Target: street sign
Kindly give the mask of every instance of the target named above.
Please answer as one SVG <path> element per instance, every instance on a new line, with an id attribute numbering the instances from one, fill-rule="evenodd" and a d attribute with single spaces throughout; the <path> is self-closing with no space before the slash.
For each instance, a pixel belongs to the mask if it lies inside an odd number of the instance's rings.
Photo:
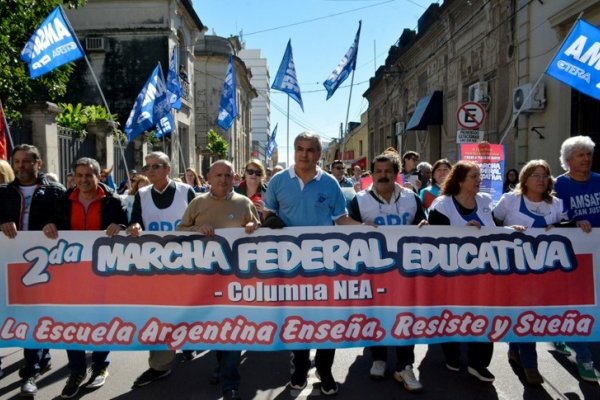
<path id="1" fill-rule="evenodd" d="M 464 128 L 468 130 L 476 130 L 482 125 L 484 121 L 486 116 L 486 112 L 484 108 L 480 103 L 476 102 L 466 102 L 459 107 L 457 113 L 457 121 L 460 127 Z"/>
<path id="2" fill-rule="evenodd" d="M 480 130 L 465 130 L 459 129 L 458 131 L 457 129 L 456 143 L 478 143 L 483 141 L 484 135 L 485 132 Z"/>

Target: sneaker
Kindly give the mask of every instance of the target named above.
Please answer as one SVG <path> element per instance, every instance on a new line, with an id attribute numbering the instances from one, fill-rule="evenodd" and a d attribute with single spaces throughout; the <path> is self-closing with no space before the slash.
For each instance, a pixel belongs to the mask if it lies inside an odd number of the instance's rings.
<path id="1" fill-rule="evenodd" d="M 84 374 L 70 375 L 61 393 L 61 398 L 73 398 L 78 394 L 80 387 L 86 376 L 85 372 Z"/>
<path id="2" fill-rule="evenodd" d="M 24 378 L 23 385 L 22 383 L 20 394 L 26 396 L 33 396 L 37 393 L 38 389 L 37 386 L 36 381 L 39 376 L 39 374 L 25 379 Z"/>
<path id="3" fill-rule="evenodd" d="M 47 372 L 52 369 L 52 365 L 50 361 L 49 361 L 41 365 L 40 366 L 40 370 L 39 375 L 41 375 Z M 27 371 L 25 367 L 23 367 L 19 369 L 18 374 L 20 378 L 25 378 L 27 374 L 26 371 Z"/>
<path id="4" fill-rule="evenodd" d="M 418 392 L 423 390 L 423 386 L 415 376 L 411 365 L 407 365 L 403 370 L 399 371 L 395 371 L 393 376 L 396 381 L 403 384 L 406 390 L 410 392 Z"/>
<path id="5" fill-rule="evenodd" d="M 446 366 L 447 369 L 451 371 L 456 372 L 460 371 L 460 366 L 458 362 L 456 363 L 450 362 L 446 362 L 445 366 Z"/>
<path id="6" fill-rule="evenodd" d="M 590 361 L 591 362 L 583 363 L 577 363 L 577 367 L 580 378 L 585 381 L 592 382 L 597 382 L 598 378 L 592 362 Z"/>
<path id="7" fill-rule="evenodd" d="M 555 351 L 557 352 L 568 357 L 569 356 L 571 355 L 571 352 L 569 348 L 566 344 L 565 342 L 556 342 L 554 343 Z"/>
<path id="8" fill-rule="evenodd" d="M 520 365 L 520 359 L 519 355 L 516 351 L 510 350 L 508 352 L 508 357 L 509 363 L 513 363 L 519 365 Z"/>
<path id="9" fill-rule="evenodd" d="M 133 384 L 133 387 L 139 387 L 147 385 L 151 383 L 156 380 L 169 376 L 171 373 L 171 369 L 163 371 L 159 371 L 151 368 L 149 368 L 136 379 Z"/>
<path id="10" fill-rule="evenodd" d="M 223 393 L 223 400 L 241 400 L 241 397 L 238 390 L 235 390 L 233 389 Z"/>
<path id="11" fill-rule="evenodd" d="M 303 376 L 295 371 L 292 375 L 289 384 L 290 388 L 296 390 L 303 390 L 307 385 L 307 379 L 306 375 Z"/>
<path id="12" fill-rule="evenodd" d="M 337 394 L 339 389 L 338 385 L 330 371 L 325 372 L 320 374 L 317 370 L 316 376 L 320 379 L 321 383 L 320 391 L 323 395 L 330 396 Z"/>
<path id="13" fill-rule="evenodd" d="M 198 352 L 194 350 L 185 350 L 182 352 L 183 360 L 184 361 L 191 361 L 195 359 L 195 358 L 198 354 Z"/>
<path id="14" fill-rule="evenodd" d="M 384 379 L 386 370 L 386 362 L 381 360 L 377 360 L 379 361 L 374 361 L 370 370 L 370 375 L 371 379 L 376 380 L 380 380 Z"/>
<path id="15" fill-rule="evenodd" d="M 481 367 L 477 368 L 469 366 L 468 369 L 468 373 L 475 377 L 481 381 L 490 383 L 494 381 L 495 380 L 495 376 L 486 368 L 485 367 Z"/>
<path id="16" fill-rule="evenodd" d="M 539 385 L 543 384 L 544 380 L 539 371 L 537 368 L 524 368 L 524 372 L 525 378 L 527 383 L 531 385 Z"/>
<path id="17" fill-rule="evenodd" d="M 104 385 L 109 374 L 107 369 L 105 368 L 102 369 L 98 371 L 92 371 L 91 377 L 85 385 L 86 390 L 87 389 L 95 389 L 100 387 Z"/>

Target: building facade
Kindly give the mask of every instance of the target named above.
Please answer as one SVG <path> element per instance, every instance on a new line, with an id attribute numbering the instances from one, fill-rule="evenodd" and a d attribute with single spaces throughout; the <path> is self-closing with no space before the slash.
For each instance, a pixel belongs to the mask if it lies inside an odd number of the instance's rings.
<path id="1" fill-rule="evenodd" d="M 224 38 L 210 35 L 206 35 L 196 43 L 194 52 L 195 58 L 195 78 L 194 82 L 196 103 L 195 110 L 195 118 L 197 126 L 198 149 L 201 153 L 208 143 L 207 132 L 211 129 L 221 134 L 227 141 L 229 145 L 228 159 L 233 163 L 236 171 L 240 171 L 250 157 L 250 151 L 252 143 L 251 106 L 252 100 L 257 97 L 257 93 L 250 83 L 252 74 L 243 61 L 238 55 L 242 47 L 238 37 Z M 230 55 L 233 55 L 234 67 L 236 82 L 236 98 L 238 114 L 230 128 L 226 131 L 222 130 L 216 123 L 224 81 Z M 203 165 L 205 170 L 208 165 Z"/>
<path id="2" fill-rule="evenodd" d="M 271 133 L 270 118 L 270 78 L 269 71 L 266 59 L 261 57 L 261 53 L 259 49 L 242 49 L 239 53 L 240 57 L 251 71 L 252 75 L 250 82 L 257 92 L 257 97 L 252 100 L 251 105 L 251 124 L 252 128 L 251 133 L 252 144 L 251 147 L 251 158 L 257 158 L 266 163 L 266 148 Z"/>
<path id="3" fill-rule="evenodd" d="M 543 74 L 545 69 L 580 12 L 587 21 L 600 25 L 600 5 L 597 1 L 543 2 L 490 0 L 486 2 L 467 2 L 456 0 L 445 0 L 442 5 L 432 4 L 419 19 L 417 32 L 405 28 L 397 42 L 390 50 L 385 63 L 377 71 L 364 95 L 369 100 L 369 157 L 374 156 L 391 145 L 400 151 L 415 150 L 421 153 L 422 159 L 432 162 L 442 157 L 458 160 L 457 132 L 460 128 L 458 109 L 467 102 L 478 102 L 485 111 L 485 118 L 478 129 L 484 131 L 484 141 L 505 144 L 507 168 L 523 166 L 529 159 L 544 158 L 549 162 L 555 174 L 561 173 L 558 157 L 561 142 L 572 135 L 583 134 L 590 135 L 594 141 L 599 142 L 598 130 L 600 114 L 600 103 Z M 530 92 L 529 99 L 517 116 L 516 111 Z M 600 167 L 596 156 L 595 167 Z"/>
<path id="4" fill-rule="evenodd" d="M 137 96 L 156 64 L 160 62 L 165 77 L 168 71 L 170 55 L 175 51 L 178 59 L 178 71 L 183 92 L 183 108 L 174 113 L 175 132 L 161 141 L 153 140 L 154 149 L 166 152 L 172 159 L 174 175 L 182 174 L 187 166 L 191 166 L 204 171 L 215 156 L 206 152 L 208 130 L 213 129 L 222 135 L 230 144 L 228 157 L 237 167 L 241 161 L 247 159 L 251 146 L 250 100 L 257 95 L 250 83 L 250 73 L 240 58 L 235 57 L 238 116 L 229 132 L 224 132 L 215 125 L 229 54 L 237 54 L 241 47 L 236 37 L 228 39 L 205 35 L 206 28 L 194 10 L 191 0 L 88 0 L 84 7 L 66 12 L 85 50 L 112 112 L 118 114 L 121 128 L 125 123 Z M 84 61 L 78 61 L 74 77 L 70 83 L 68 101 L 89 104 L 102 104 L 91 73 Z M 139 151 L 140 145 L 129 144 L 127 150 L 129 157 L 128 168 L 140 168 L 144 154 Z M 118 162 L 115 154 L 113 161 L 107 157 L 106 166 Z"/>

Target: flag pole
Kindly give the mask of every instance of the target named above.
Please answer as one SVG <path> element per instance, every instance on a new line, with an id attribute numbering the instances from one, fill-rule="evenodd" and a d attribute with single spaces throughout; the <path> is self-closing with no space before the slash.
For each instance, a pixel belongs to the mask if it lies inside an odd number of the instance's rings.
<path id="1" fill-rule="evenodd" d="M 287 157 L 286 159 L 287 163 L 286 165 L 289 169 L 290 165 L 289 153 L 290 151 L 290 143 L 289 138 L 290 140 L 289 129 L 289 116 L 290 98 L 288 94 L 287 101 L 287 151 L 286 153 Z"/>
<path id="2" fill-rule="evenodd" d="M 513 125 L 520 114 L 523 108 L 527 102 L 532 96 L 544 75 L 552 63 L 556 55 L 556 51 L 547 64 L 540 76 L 536 81 L 532 88 L 527 95 L 519 108 L 512 118 L 504 133 L 499 142 L 499 144 L 502 144 L 504 140 L 513 126 Z M 563 39 L 559 45 L 557 51 L 561 49 L 566 41 L 581 18 L 584 12 L 580 12 L 580 13 L 568 32 Z"/>
<path id="3" fill-rule="evenodd" d="M 113 126 L 113 134 L 116 127 L 117 122 L 112 120 L 112 115 L 107 101 L 100 86 L 99 82 L 88 58 L 86 53 L 83 52 L 86 63 L 94 81 L 98 89 L 103 102 L 108 114 L 109 121 L 116 125 Z M 120 138 L 119 136 L 117 139 L 117 144 L 121 154 L 122 159 L 124 164 L 127 181 L 131 183 L 130 179 L 129 170 Z M 61 5 L 59 6 L 67 24 L 72 32 L 75 33 L 75 32 L 68 18 Z M 83 48 L 76 34 L 73 36 L 82 50 Z"/>
<path id="4" fill-rule="evenodd" d="M 356 69 L 353 69 L 351 79 L 349 96 L 346 115 L 345 123 L 344 127 L 345 131 L 344 136 L 342 139 L 341 148 L 342 151 L 340 156 L 340 160 L 344 162 L 345 146 L 345 136 L 347 136 L 348 132 L 348 125 L 349 115 L 351 100 L 353 85 L 355 70 Z"/>
<path id="5" fill-rule="evenodd" d="M 3 105 L 1 99 L 0 100 L 0 108 L 2 111 L 3 120 L 4 126 L 6 130 L 8 138 L 10 143 L 11 149 L 14 149 L 14 144 L 6 116 L 6 113 L 3 107 Z M 7 158 L 8 156 L 9 155 L 7 151 Z"/>

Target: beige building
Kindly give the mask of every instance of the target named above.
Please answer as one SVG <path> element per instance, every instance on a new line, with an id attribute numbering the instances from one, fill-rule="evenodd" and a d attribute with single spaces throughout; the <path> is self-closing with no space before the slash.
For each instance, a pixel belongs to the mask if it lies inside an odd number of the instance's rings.
<path id="1" fill-rule="evenodd" d="M 506 144 L 506 168 L 519 167 L 530 159 L 543 158 L 550 162 L 555 174 L 562 173 L 557 159 L 561 142 L 572 135 L 586 134 L 599 142 L 600 106 L 598 102 L 543 74 L 549 62 L 579 13 L 583 12 L 583 18 L 596 25 L 600 25 L 600 5 L 597 1 L 541 2 L 493 0 L 484 3 L 447 0 L 441 5 L 432 4 L 419 19 L 417 32 L 405 28 L 396 44 L 389 51 L 385 64 L 378 69 L 364 95 L 369 100 L 369 158 L 391 145 L 400 151 L 415 150 L 421 153 L 422 159 L 432 162 L 442 157 L 456 160 L 458 155 L 457 132 L 461 127 L 458 123 L 458 108 L 466 102 L 480 103 L 485 116 L 478 130 L 484 131 L 484 141 Z M 514 110 L 533 88 L 532 95 L 518 117 L 514 118 Z M 534 85 L 541 75 L 540 85 Z"/>
<path id="2" fill-rule="evenodd" d="M 227 141 L 229 145 L 228 159 L 233 163 L 236 170 L 240 171 L 250 157 L 252 141 L 251 132 L 251 101 L 259 95 L 250 83 L 251 73 L 242 60 L 237 55 L 242 47 L 237 37 L 224 38 L 206 35 L 196 43 L 194 54 L 195 119 L 197 128 L 198 145 L 197 150 L 200 159 L 208 143 L 207 134 L 208 130 L 212 129 L 221 134 Z M 225 132 L 216 123 L 216 119 L 219 109 L 224 80 L 230 55 L 233 55 L 234 67 L 236 78 L 236 98 L 238 115 L 229 129 Z M 202 169 L 207 170 L 208 165 L 205 161 Z"/>
<path id="3" fill-rule="evenodd" d="M 250 71 L 236 54 L 242 48 L 237 38 L 223 38 L 205 35 L 206 28 L 194 10 L 191 0 L 88 0 L 84 7 L 66 12 L 85 50 L 113 113 L 117 113 L 122 128 L 138 94 L 156 64 L 160 62 L 165 77 L 168 71 L 169 58 L 173 50 L 177 49 L 180 79 L 184 93 L 183 108 L 175 113 L 176 132 L 164 140 L 155 144 L 155 148 L 165 151 L 172 158 L 174 174 L 182 173 L 186 166 L 192 166 L 199 170 L 205 170 L 212 155 L 205 153 L 208 129 L 214 129 L 222 135 L 230 145 L 228 158 L 233 161 L 237 168 L 247 160 L 251 147 L 251 100 L 257 96 L 256 91 L 250 84 Z M 237 101 L 238 115 L 232 127 L 225 133 L 215 125 L 229 54 L 234 54 L 237 89 Z M 85 62 L 77 62 L 77 70 L 69 91 L 69 101 L 87 104 L 102 104 Z M 130 168 L 139 168 L 143 162 L 143 154 L 139 152 L 140 145 L 129 144 L 128 151 Z M 107 157 L 106 164 L 113 165 Z"/>
<path id="4" fill-rule="evenodd" d="M 343 159 L 347 168 L 350 170 L 354 165 L 359 165 L 364 170 L 370 170 L 370 165 L 368 147 L 368 115 L 366 111 L 361 116 L 361 123 L 351 122 L 349 125 L 350 130 L 343 140 L 342 145 L 340 145 L 340 139 L 334 139 L 329 144 L 323 153 L 323 163 L 327 168 L 334 160 Z M 342 151 L 344 155 L 342 156 Z"/>

